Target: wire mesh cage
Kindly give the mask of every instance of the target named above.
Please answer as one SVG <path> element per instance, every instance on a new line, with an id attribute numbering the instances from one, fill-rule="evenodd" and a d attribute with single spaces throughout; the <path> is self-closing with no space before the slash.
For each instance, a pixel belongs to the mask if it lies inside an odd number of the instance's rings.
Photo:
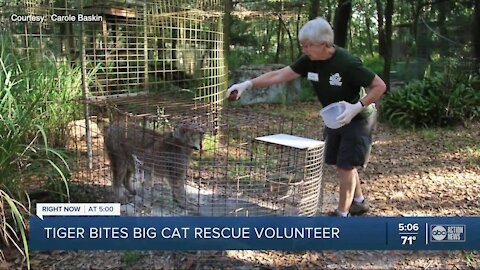
<path id="1" fill-rule="evenodd" d="M 195 4 L 189 3 L 183 6 L 169 1 L 150 1 L 139 3 L 135 6 L 125 7 L 111 6 L 103 4 L 86 6 L 87 14 L 99 14 L 104 18 L 101 22 L 86 24 L 85 34 L 86 46 L 86 58 L 100 66 L 91 89 L 93 95 L 116 94 L 129 93 L 142 91 L 155 92 L 168 90 L 181 89 L 197 97 L 212 96 L 216 91 L 215 87 L 223 84 L 224 79 L 222 70 L 224 66 L 222 52 L 223 48 L 221 18 L 218 3 L 212 2 L 208 5 L 201 1 Z"/>
<path id="2" fill-rule="evenodd" d="M 95 192 L 103 193 L 102 200 L 122 202 L 123 213 L 129 215 L 151 215 L 160 216 L 183 215 L 224 216 L 292 215 L 314 216 L 320 208 L 323 158 L 323 142 L 290 135 L 299 132 L 291 119 L 241 110 L 222 110 L 203 113 L 203 106 L 191 107 L 187 110 L 159 109 L 161 101 L 156 101 L 150 106 L 143 105 L 136 111 L 125 112 L 119 110 L 120 104 L 115 107 L 103 107 L 104 104 L 91 104 L 105 115 L 111 115 L 106 119 L 94 119 L 92 126 L 98 126 L 96 137 L 98 147 L 106 146 L 107 158 L 101 150 L 95 150 L 93 155 L 95 176 L 89 175 L 84 179 L 80 177 L 77 181 L 84 182 L 96 177 L 101 186 L 108 186 Z M 292 142 L 307 141 L 307 145 L 293 145 L 267 140 L 273 135 L 286 136 Z M 128 169 L 128 182 L 119 180 L 115 183 L 118 166 Z M 129 108 L 136 104 L 129 98 Z M 253 123 L 270 123 L 267 125 L 253 125 Z M 112 147 L 122 148 L 112 153 Z M 187 133 L 180 131 L 186 126 Z M 86 144 L 80 138 L 79 144 Z"/>
<path id="3" fill-rule="evenodd" d="M 78 65 L 80 61 L 84 61 L 87 68 L 86 75 L 91 75 L 87 83 L 88 96 L 107 96 L 117 94 L 144 92 L 152 93 L 165 91 L 180 92 L 198 98 L 208 98 L 210 102 L 219 102 L 218 88 L 224 89 L 226 83 L 223 50 L 222 2 L 217 0 L 203 1 L 144 1 L 130 0 L 108 1 L 36 1 L 25 0 L 21 1 L 0 1 L 0 16 L 3 30 L 7 30 L 13 37 L 16 47 L 20 50 L 39 50 L 39 57 L 49 57 L 58 60 L 63 57 Z"/>
<path id="4" fill-rule="evenodd" d="M 75 105 L 76 109 L 65 117 L 71 119 L 65 127 L 66 138 L 65 148 L 77 154 L 71 177 L 71 192 L 75 197 L 74 201 L 122 202 L 123 213 L 129 215 L 213 215 L 217 216 L 294 215 L 314 215 L 319 207 L 322 168 L 323 144 L 301 148 L 258 140 L 259 137 L 277 134 L 299 134 L 292 119 L 259 114 L 239 109 L 223 109 L 224 94 L 227 84 L 223 50 L 223 2 L 219 0 L 192 1 L 75 1 L 1 1 L 2 29 L 11 33 L 13 45 L 31 61 L 48 61 L 63 62 L 79 71 L 83 95 L 64 101 Z"/>

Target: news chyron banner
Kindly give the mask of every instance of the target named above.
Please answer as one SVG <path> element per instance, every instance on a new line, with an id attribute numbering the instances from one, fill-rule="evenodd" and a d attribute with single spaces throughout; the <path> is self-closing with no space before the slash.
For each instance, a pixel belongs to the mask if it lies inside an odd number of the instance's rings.
<path id="1" fill-rule="evenodd" d="M 480 250 L 480 217 L 358 217 L 344 218 L 320 216 L 316 217 L 282 217 L 276 216 L 246 217 L 140 217 L 120 216 L 120 204 L 37 204 L 37 216 L 30 217 L 30 230 L 29 243 L 31 250 L 47 251 L 55 250 L 273 250 L 297 251 L 302 250 Z"/>

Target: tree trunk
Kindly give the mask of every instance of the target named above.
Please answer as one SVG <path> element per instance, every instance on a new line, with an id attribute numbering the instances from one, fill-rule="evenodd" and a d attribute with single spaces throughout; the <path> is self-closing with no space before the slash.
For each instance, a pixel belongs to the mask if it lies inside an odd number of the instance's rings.
<path id="1" fill-rule="evenodd" d="M 225 5 L 224 24 L 224 30 L 223 28 L 224 36 L 224 54 L 228 56 L 230 45 L 230 34 L 232 21 L 232 17 L 231 13 L 233 9 L 233 4 L 232 0 L 225 0 Z"/>
<path id="2" fill-rule="evenodd" d="M 439 43 L 440 51 L 440 55 L 445 57 L 449 55 L 448 50 L 450 45 L 446 42 L 444 42 L 443 37 L 447 37 L 446 19 L 446 15 L 448 11 L 449 2 L 440 2 L 436 5 L 438 5 L 437 24 L 439 28 L 440 40 L 440 45 Z"/>
<path id="3" fill-rule="evenodd" d="M 378 27 L 378 44 L 379 42 L 378 49 L 379 55 L 384 58 L 385 56 L 385 35 L 384 18 L 383 5 L 382 0 L 376 0 L 377 15 Z"/>
<path id="4" fill-rule="evenodd" d="M 270 20 L 266 20 L 266 24 L 265 29 L 266 29 L 266 33 L 263 37 L 262 44 L 263 49 L 266 53 L 270 52 L 270 47 L 272 35 L 272 29 L 275 24 L 275 22 L 271 22 Z"/>
<path id="5" fill-rule="evenodd" d="M 320 1 L 321 0 L 311 0 L 311 8 L 309 12 L 309 18 L 310 20 L 314 19 L 319 16 L 318 13 L 319 13 Z"/>
<path id="6" fill-rule="evenodd" d="M 384 64 L 383 79 L 387 86 L 387 92 L 390 88 L 390 73 L 392 57 L 392 20 L 394 9 L 394 0 L 387 0 L 386 4 L 385 13 L 385 46 Z"/>
<path id="7" fill-rule="evenodd" d="M 279 16 L 277 24 L 277 48 L 275 56 L 275 63 L 279 63 L 280 61 L 280 56 L 283 49 L 283 30 L 281 17 Z"/>
<path id="8" fill-rule="evenodd" d="M 416 47 L 416 55 L 417 59 L 426 60 L 426 61 L 430 60 L 428 45 L 427 30 L 425 24 L 421 18 L 422 12 L 425 7 L 433 3 L 421 1 L 417 1 L 415 8 L 415 12 L 413 20 L 414 22 L 414 36 Z"/>
<path id="9" fill-rule="evenodd" d="M 296 34 L 295 32 L 297 39 L 298 37 L 302 16 L 302 11 L 300 8 L 298 11 L 296 23 Z M 302 49 L 300 43 L 301 42 L 296 42 L 298 55 L 297 54 L 297 59 L 302 53 Z"/>
<path id="10" fill-rule="evenodd" d="M 352 4 L 351 0 L 338 0 L 338 5 L 335 13 L 334 24 L 333 26 L 335 35 L 334 38 L 334 43 L 342 47 L 344 47 L 347 45 L 348 27 L 352 10 Z"/>
<path id="11" fill-rule="evenodd" d="M 331 0 L 327 0 L 327 14 L 325 19 L 330 22 L 332 21 L 332 5 Z"/>
<path id="12" fill-rule="evenodd" d="M 379 52 L 380 56 L 384 59 L 384 63 L 383 74 L 380 75 L 385 82 L 387 86 L 388 91 L 390 87 L 390 73 L 392 57 L 392 18 L 394 10 L 394 0 L 387 0 L 384 8 L 381 0 L 376 0 L 377 12 L 379 29 L 378 30 L 379 48 Z"/>
<path id="13" fill-rule="evenodd" d="M 370 54 L 373 55 L 374 51 L 373 50 L 373 40 L 371 30 L 370 32 L 371 27 L 371 23 L 370 18 L 368 12 L 365 12 L 365 17 L 364 15 L 365 21 L 365 26 L 367 30 L 367 46 Z"/>
<path id="14" fill-rule="evenodd" d="M 287 33 L 290 45 L 290 61 L 294 61 L 295 59 L 294 50 L 295 46 L 294 42 L 293 37 L 285 22 L 282 18 L 280 14 L 279 17 L 279 22 L 282 26 L 285 32 L 286 33 Z"/>
<path id="15" fill-rule="evenodd" d="M 473 41 L 473 46 L 474 56 L 476 64 L 476 69 L 479 74 L 480 72 L 480 0 L 475 0 L 474 3 L 474 18 L 472 27 Z"/>

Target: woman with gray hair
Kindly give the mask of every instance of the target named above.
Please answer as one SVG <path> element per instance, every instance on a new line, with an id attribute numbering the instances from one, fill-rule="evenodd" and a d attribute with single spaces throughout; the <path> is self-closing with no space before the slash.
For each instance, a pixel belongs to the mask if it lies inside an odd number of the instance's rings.
<path id="1" fill-rule="evenodd" d="M 303 54 L 292 64 L 281 69 L 269 72 L 252 79 L 231 86 L 227 91 L 227 96 L 230 100 L 239 98 L 245 90 L 256 88 L 264 88 L 274 84 L 283 83 L 301 77 L 306 77 L 311 83 L 320 103 L 324 107 L 336 102 L 342 103 L 345 108 L 344 112 L 336 120 L 341 124 L 341 128 L 333 129 L 325 127 L 325 163 L 336 166 L 337 176 L 340 186 L 338 207 L 330 215 L 343 217 L 365 214 L 369 209 L 362 192 L 361 184 L 357 168 L 367 164 L 372 144 L 372 129 L 376 114 L 374 103 L 378 101 L 386 90 L 386 85 L 380 77 L 364 66 L 359 58 L 350 54 L 346 49 L 333 45 L 334 33 L 329 23 L 324 18 L 317 18 L 306 23 L 299 32 L 298 38 L 301 45 Z M 366 95 L 362 95 L 362 87 L 367 89 Z"/>

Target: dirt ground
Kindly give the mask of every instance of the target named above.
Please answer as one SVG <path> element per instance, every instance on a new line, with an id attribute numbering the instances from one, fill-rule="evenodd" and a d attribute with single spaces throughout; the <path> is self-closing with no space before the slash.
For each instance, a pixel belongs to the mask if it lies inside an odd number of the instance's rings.
<path id="1" fill-rule="evenodd" d="M 409 130 L 398 130 L 380 123 L 375 134 L 375 140 L 369 165 L 359 172 L 366 196 L 371 206 L 370 216 L 480 216 L 480 122 L 475 122 L 464 126 L 447 129 Z M 315 252 L 239 251 L 211 252 L 135 252 L 114 252 L 106 251 L 72 252 L 58 251 L 54 252 L 35 252 L 31 254 L 32 269 L 239 269 L 441 269 L 480 269 L 480 251 L 337 251 Z M 318 108 L 316 103 L 306 103 L 296 107 L 265 105 L 251 108 L 257 110 L 274 110 L 297 117 L 302 122 L 318 121 Z M 326 166 L 324 173 L 325 193 L 336 194 L 338 187 L 333 168 Z M 0 269 L 23 269 L 23 261 L 13 253 L 6 251 L 11 262 L 0 264 Z M 329 199 L 323 203 L 323 211 L 333 209 L 336 200 Z"/>

